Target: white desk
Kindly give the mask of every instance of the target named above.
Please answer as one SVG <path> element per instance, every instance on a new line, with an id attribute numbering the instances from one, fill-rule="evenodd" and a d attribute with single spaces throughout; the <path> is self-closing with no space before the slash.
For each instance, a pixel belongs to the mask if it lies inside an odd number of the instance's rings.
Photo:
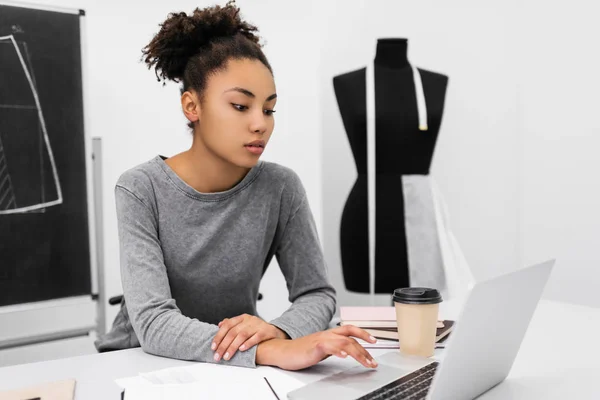
<path id="1" fill-rule="evenodd" d="M 531 399 L 600 399 L 600 352 L 597 345 L 597 336 L 600 331 L 600 309 L 592 308 L 542 300 L 537 309 L 517 358 L 507 380 L 478 398 L 484 400 Z M 99 354 L 0 368 L 0 391 L 50 381 L 71 378 L 77 379 L 76 400 L 103 400 L 120 399 L 120 388 L 114 383 L 115 379 L 163 368 L 188 365 L 189 362 L 158 357 L 146 354 L 140 348 L 128 350 Z M 295 382 L 307 383 L 356 364 L 355 360 L 331 358 L 310 369 L 297 372 L 283 371 L 285 375 L 293 377 Z M 291 381 L 272 382 L 282 400 L 286 399 L 286 393 L 299 385 L 291 385 Z M 458 310 L 456 304 L 449 303 L 442 306 L 440 315 L 444 318 L 456 318 Z M 375 357 L 391 350 L 371 350 Z M 228 398 L 225 390 L 222 399 Z"/>

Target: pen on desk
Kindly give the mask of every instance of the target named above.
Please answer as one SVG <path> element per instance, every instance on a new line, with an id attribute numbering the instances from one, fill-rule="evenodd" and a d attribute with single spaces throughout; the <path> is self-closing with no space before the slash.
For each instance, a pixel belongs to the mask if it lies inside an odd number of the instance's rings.
<path id="1" fill-rule="evenodd" d="M 280 400 L 277 394 L 274 390 L 270 383 L 269 382 L 265 376 L 264 378 L 265 380 L 277 400 Z"/>

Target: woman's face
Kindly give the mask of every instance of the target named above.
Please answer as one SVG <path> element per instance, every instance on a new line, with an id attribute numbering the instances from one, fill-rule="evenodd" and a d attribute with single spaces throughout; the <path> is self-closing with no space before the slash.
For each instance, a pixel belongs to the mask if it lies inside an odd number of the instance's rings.
<path id="1" fill-rule="evenodd" d="M 274 118 L 273 111 L 276 101 L 276 91 L 273 77 L 269 69 L 259 61 L 246 59 L 242 60 L 230 60 L 227 64 L 227 68 L 208 77 L 203 98 L 200 104 L 198 115 L 199 121 L 195 133 L 203 142 L 207 149 L 225 161 L 240 167 L 250 168 L 256 164 L 274 129 Z M 253 145 L 249 144 L 257 141 L 262 141 Z"/>

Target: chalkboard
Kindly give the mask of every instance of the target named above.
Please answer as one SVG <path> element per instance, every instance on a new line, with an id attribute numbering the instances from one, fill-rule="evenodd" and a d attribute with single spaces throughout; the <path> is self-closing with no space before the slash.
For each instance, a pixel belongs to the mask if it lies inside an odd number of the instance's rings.
<path id="1" fill-rule="evenodd" d="M 0 306 L 33 302 L 91 294 L 91 267 L 87 188 L 82 74 L 81 39 L 80 33 L 82 15 L 0 4 Z"/>

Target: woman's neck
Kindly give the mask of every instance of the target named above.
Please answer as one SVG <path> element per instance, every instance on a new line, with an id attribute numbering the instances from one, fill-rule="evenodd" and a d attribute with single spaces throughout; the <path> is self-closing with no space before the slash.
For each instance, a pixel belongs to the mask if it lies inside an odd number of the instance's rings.
<path id="1" fill-rule="evenodd" d="M 375 59 L 374 60 L 375 64 L 381 66 L 398 69 L 405 67 L 409 65 L 407 54 L 408 43 L 408 39 L 402 38 L 390 38 L 386 39 L 378 39 L 377 43 Z"/>
<path id="2" fill-rule="evenodd" d="M 246 168 L 235 166 L 219 157 L 207 149 L 202 143 L 197 143 L 195 138 L 194 143 L 190 149 L 175 156 L 171 157 L 165 161 L 182 180 L 199 192 L 204 193 L 212 193 L 225 191 L 233 187 L 243 180 L 251 168 Z"/>

